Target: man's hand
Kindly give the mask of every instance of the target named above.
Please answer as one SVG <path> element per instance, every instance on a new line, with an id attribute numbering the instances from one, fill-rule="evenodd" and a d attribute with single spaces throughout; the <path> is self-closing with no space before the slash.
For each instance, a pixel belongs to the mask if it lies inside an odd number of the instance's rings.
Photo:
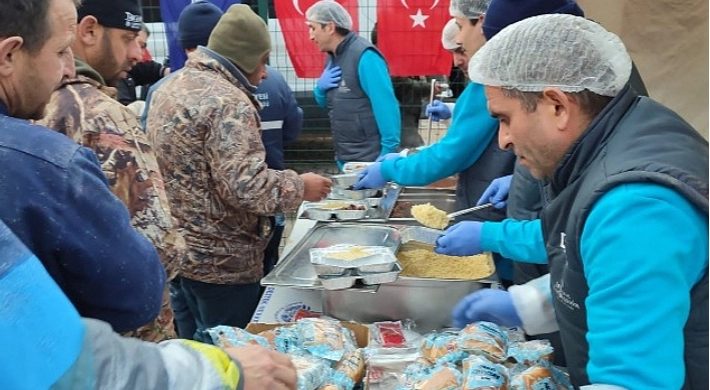
<path id="1" fill-rule="evenodd" d="M 279 353 L 260 346 L 250 345 L 250 346 L 234 348 L 225 348 L 224 351 L 232 358 L 238 361 L 242 368 L 242 376 L 245 390 L 284 390 L 288 389 L 293 390 L 297 389 L 297 373 L 295 368 L 289 357 Z"/>
<path id="2" fill-rule="evenodd" d="M 441 120 L 445 120 L 451 118 L 452 114 L 447 105 L 439 100 L 434 100 L 431 104 L 427 104 L 425 111 L 425 115 L 428 117 L 431 117 L 431 120 L 437 122 Z"/>
<path id="3" fill-rule="evenodd" d="M 317 86 L 324 92 L 334 88 L 338 87 L 342 77 L 342 72 L 340 66 L 331 67 L 331 63 L 328 64 L 320 77 L 317 82 Z"/>
<path id="4" fill-rule="evenodd" d="M 491 322 L 508 327 L 516 327 L 522 325 L 522 321 L 518 315 L 509 292 L 501 290 L 485 288 L 473 293 L 462 299 L 454 308 L 452 312 L 453 323 L 455 327 L 462 328 L 471 323 L 478 321 L 486 321 Z"/>
<path id="5" fill-rule="evenodd" d="M 300 177 L 304 183 L 304 200 L 311 201 L 320 201 L 326 198 L 331 191 L 332 183 L 330 179 L 314 173 L 309 172 L 300 175 Z"/>
<path id="6" fill-rule="evenodd" d="M 487 203 L 492 203 L 495 208 L 501 209 L 507 206 L 507 200 L 512 180 L 512 174 L 507 176 L 501 177 L 493 180 L 477 202 L 477 205 L 481 205 Z"/>
<path id="7" fill-rule="evenodd" d="M 354 190 L 369 189 L 377 189 L 384 188 L 387 182 L 382 175 L 381 168 L 382 162 L 375 162 L 367 167 L 359 173 L 359 180 L 353 187 Z"/>
<path id="8" fill-rule="evenodd" d="M 454 256 L 470 256 L 482 253 L 480 236 L 483 222 L 473 221 L 462 221 L 445 230 L 444 234 L 437 239 L 434 251 L 439 254 Z"/>

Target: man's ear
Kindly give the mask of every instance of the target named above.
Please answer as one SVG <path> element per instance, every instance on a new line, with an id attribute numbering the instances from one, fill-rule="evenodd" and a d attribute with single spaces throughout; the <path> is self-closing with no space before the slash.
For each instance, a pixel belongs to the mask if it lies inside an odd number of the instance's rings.
<path id="1" fill-rule="evenodd" d="M 11 37 L 3 38 L 0 42 L 0 76 L 6 77 L 12 74 L 15 68 L 20 65 L 18 63 L 18 56 L 24 42 L 23 38 L 18 36 L 13 36 Z"/>
<path id="2" fill-rule="evenodd" d="M 98 21 L 94 16 L 88 15 L 81 19 L 78 24 L 77 29 L 77 35 L 76 39 L 81 42 L 86 46 L 92 46 L 96 45 L 100 37 L 100 33 L 103 28 L 98 22 Z"/>
<path id="3" fill-rule="evenodd" d="M 550 110 L 549 111 L 553 116 L 554 120 L 557 124 L 557 128 L 562 129 L 568 127 L 570 120 L 570 115 L 575 109 L 576 102 L 560 89 L 548 87 L 543 90 L 542 95 L 542 103 L 546 103 Z"/>

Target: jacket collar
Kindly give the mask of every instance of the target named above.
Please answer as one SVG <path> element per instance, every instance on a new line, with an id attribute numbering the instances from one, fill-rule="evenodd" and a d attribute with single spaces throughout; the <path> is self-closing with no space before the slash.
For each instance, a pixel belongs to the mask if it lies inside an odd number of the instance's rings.
<path id="1" fill-rule="evenodd" d="M 88 64 L 78 57 L 74 57 L 77 76 L 84 76 L 93 80 L 99 83 L 104 86 L 108 86 L 101 75 Z"/>
<path id="2" fill-rule="evenodd" d="M 212 50 L 203 46 L 199 46 L 196 53 L 188 62 L 194 61 L 195 64 L 199 64 L 204 67 L 214 70 L 220 73 L 233 84 L 239 87 L 243 87 L 253 95 L 256 91 L 257 87 L 251 84 L 237 66 L 223 56 Z"/>
<path id="3" fill-rule="evenodd" d="M 347 49 L 350 44 L 356 37 L 355 33 L 351 31 L 344 38 L 338 45 L 335 50 L 332 54 L 336 57 L 342 55 Z"/>
<path id="4" fill-rule="evenodd" d="M 555 171 L 550 182 L 551 195 L 554 196 L 581 176 L 589 165 L 603 149 L 608 139 L 614 131 L 617 124 L 626 113 L 631 105 L 637 100 L 638 94 L 627 84 L 618 95 L 611 100 L 607 105 L 593 120 L 588 127 L 570 148 Z"/>

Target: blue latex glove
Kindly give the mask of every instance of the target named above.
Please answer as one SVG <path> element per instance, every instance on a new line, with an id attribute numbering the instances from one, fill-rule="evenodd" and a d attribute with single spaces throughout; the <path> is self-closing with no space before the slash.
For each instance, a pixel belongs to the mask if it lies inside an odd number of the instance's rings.
<path id="1" fill-rule="evenodd" d="M 403 157 L 398 153 L 387 153 L 387 154 L 379 156 L 376 160 L 376 162 L 380 162 L 394 159 L 401 158 Z"/>
<path id="2" fill-rule="evenodd" d="M 483 223 L 478 221 L 462 221 L 450 227 L 444 231 L 444 234 L 437 239 L 434 251 L 439 254 L 454 256 L 470 256 L 482 253 L 481 242 L 480 237 Z"/>
<path id="3" fill-rule="evenodd" d="M 516 311 L 510 293 L 504 290 L 492 289 L 486 288 L 470 294 L 461 300 L 454 308 L 452 312 L 453 325 L 458 328 L 462 328 L 471 323 L 478 321 L 485 321 L 492 322 L 507 327 L 518 327 L 522 325 L 522 321 Z"/>
<path id="4" fill-rule="evenodd" d="M 493 203 L 495 208 L 501 209 L 507 206 L 507 200 L 512 180 L 512 175 L 508 175 L 500 178 L 494 179 L 477 202 L 477 205 L 488 203 Z"/>
<path id="5" fill-rule="evenodd" d="M 334 88 L 338 87 L 342 77 L 342 72 L 340 66 L 331 67 L 330 61 L 320 77 L 317 82 L 317 86 L 324 92 Z"/>
<path id="6" fill-rule="evenodd" d="M 431 116 L 432 121 L 437 122 L 441 120 L 445 120 L 451 118 L 452 114 L 447 105 L 439 100 L 434 100 L 431 104 L 427 104 L 425 111 L 425 115 L 429 117 Z"/>
<path id="7" fill-rule="evenodd" d="M 384 188 L 387 182 L 383 177 L 381 169 L 381 162 L 375 162 L 360 172 L 359 175 L 360 179 L 353 187 L 354 190 L 367 189 L 377 189 Z"/>

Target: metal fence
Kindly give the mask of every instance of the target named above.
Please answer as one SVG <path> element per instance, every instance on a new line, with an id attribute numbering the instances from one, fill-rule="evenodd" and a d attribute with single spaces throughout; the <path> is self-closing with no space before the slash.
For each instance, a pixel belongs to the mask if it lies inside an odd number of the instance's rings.
<path id="1" fill-rule="evenodd" d="M 315 170 L 320 172 L 333 173 L 337 170 L 333 162 L 334 156 L 330 129 L 326 111 L 316 105 L 312 92 L 317 79 L 297 78 L 288 55 L 281 30 L 273 8 L 273 0 L 249 0 L 241 2 L 249 5 L 260 15 L 266 19 L 271 36 L 273 48 L 270 57 L 270 64 L 282 73 L 293 90 L 304 112 L 304 127 L 302 135 L 298 141 L 286 147 L 285 155 L 287 166 L 300 172 Z M 148 47 L 155 61 L 163 62 L 168 54 L 167 39 L 161 17 L 159 0 L 141 0 L 144 18 L 151 33 L 148 42 Z M 393 82 L 402 111 L 421 112 L 428 99 L 428 93 L 424 94 L 427 98 L 423 98 L 420 93 L 404 85 L 413 83 L 410 78 L 394 78 Z M 369 40 L 376 18 L 376 0 L 359 0 L 359 35 Z"/>

